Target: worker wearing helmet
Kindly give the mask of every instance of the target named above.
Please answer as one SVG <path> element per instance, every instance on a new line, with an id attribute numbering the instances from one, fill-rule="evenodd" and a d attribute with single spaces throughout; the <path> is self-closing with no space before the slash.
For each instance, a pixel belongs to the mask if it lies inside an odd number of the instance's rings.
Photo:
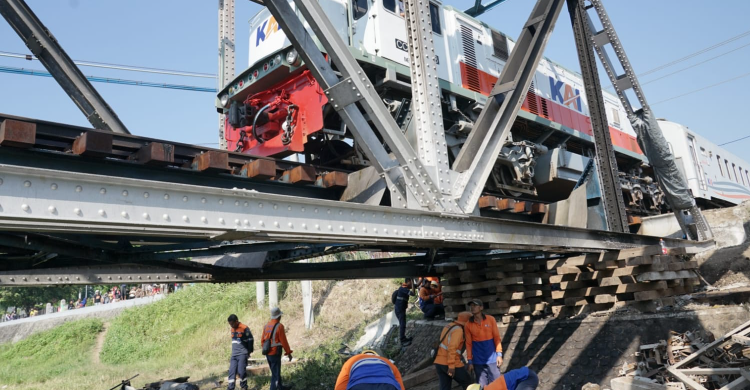
<path id="1" fill-rule="evenodd" d="M 440 336 L 440 341 L 434 363 L 438 376 L 440 384 L 440 390 L 450 390 L 454 380 L 463 388 L 475 382 L 464 365 L 462 353 L 465 346 L 464 333 L 464 327 L 471 318 L 471 313 L 467 312 L 462 312 L 458 314 L 457 319 L 444 327 Z"/>
<path id="2" fill-rule="evenodd" d="M 488 385 L 474 384 L 467 387 L 466 390 L 535 390 L 539 383 L 537 375 L 535 372 L 527 367 L 522 367 L 522 368 L 512 370 L 502 375 Z"/>
<path id="3" fill-rule="evenodd" d="M 337 379 L 334 390 L 405 390 L 401 375 L 398 369 L 389 359 L 379 356 L 373 351 L 368 350 L 354 356 L 347 360 L 343 366 Z"/>
<path id="4" fill-rule="evenodd" d="M 501 340 L 498 327 L 494 317 L 483 314 L 483 302 L 478 299 L 472 299 L 469 303 L 469 307 L 473 317 L 465 326 L 466 348 L 468 363 L 468 370 L 474 372 L 477 384 L 486 385 L 500 377 L 500 368 L 503 362 Z"/>
<path id="5" fill-rule="evenodd" d="M 438 281 L 432 281 L 420 288 L 419 295 L 420 308 L 424 314 L 424 318 L 430 320 L 434 319 L 439 316 L 443 316 L 445 312 L 442 302 L 442 292 L 440 292 Z"/>

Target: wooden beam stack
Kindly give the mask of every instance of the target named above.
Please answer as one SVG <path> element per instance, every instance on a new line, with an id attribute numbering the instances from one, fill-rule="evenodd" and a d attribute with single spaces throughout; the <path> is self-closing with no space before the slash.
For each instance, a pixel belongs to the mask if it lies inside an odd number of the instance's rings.
<path id="1" fill-rule="evenodd" d="M 462 263 L 443 267 L 443 290 L 445 298 L 446 316 L 455 318 L 457 313 L 464 310 L 471 299 L 478 298 L 484 302 L 485 313 L 502 317 L 503 322 L 525 320 L 551 312 L 556 315 L 568 315 L 588 311 L 599 311 L 628 305 L 647 310 L 655 305 L 669 305 L 674 302 L 669 297 L 690 293 L 699 282 L 696 270 L 698 266 L 684 248 L 668 249 L 666 256 L 659 246 L 646 247 L 577 255 L 531 259 L 507 259 Z"/>

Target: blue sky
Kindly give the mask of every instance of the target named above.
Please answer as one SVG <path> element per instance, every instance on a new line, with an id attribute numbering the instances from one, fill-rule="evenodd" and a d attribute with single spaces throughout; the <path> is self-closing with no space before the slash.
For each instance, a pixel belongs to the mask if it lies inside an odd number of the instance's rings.
<path id="1" fill-rule="evenodd" d="M 118 1 L 86 0 L 27 0 L 29 5 L 51 31 L 73 59 L 216 74 L 217 64 L 217 0 L 140 0 Z M 692 0 L 605 0 L 605 4 L 636 71 L 641 73 L 750 30 L 745 20 L 750 13 L 750 2 L 743 0 L 722 0 L 719 7 L 716 2 Z M 739 50 L 644 86 L 647 97 L 657 116 L 682 123 L 716 143 L 721 143 L 750 135 L 750 129 L 745 118 L 750 75 L 673 100 L 661 101 L 746 74 L 750 57 L 750 40 L 748 36 L 709 52 L 642 78 L 643 83 L 735 49 Z M 217 116 L 214 106 L 214 94 L 96 83 L 95 86 L 134 134 L 188 143 L 211 144 L 217 142 Z M 88 122 L 53 79 L 49 78 L 0 73 L 0 112 L 86 126 Z M 535 2 L 531 0 L 509 0 L 479 18 L 513 37 L 517 36 Z M 566 9 L 564 10 L 544 55 L 572 69 L 579 69 Z M 126 79 L 215 87 L 215 80 L 117 71 L 82 66 L 83 74 Z M 241 71 L 247 64 L 248 21 L 261 7 L 246 0 L 236 0 L 237 70 Z M 27 49 L 12 29 L 2 21 L 0 25 L 0 52 L 29 53 Z M 38 62 L 0 56 L 0 66 L 43 70 L 43 66 Z M 749 138 L 726 146 L 733 153 L 750 161 L 743 152 L 750 144 Z M 468 1 L 446 0 L 443 3 L 466 9 L 472 4 Z"/>

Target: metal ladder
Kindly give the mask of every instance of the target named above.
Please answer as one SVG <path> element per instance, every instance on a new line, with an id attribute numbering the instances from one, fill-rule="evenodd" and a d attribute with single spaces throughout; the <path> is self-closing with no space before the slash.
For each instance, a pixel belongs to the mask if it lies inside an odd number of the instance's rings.
<path id="1" fill-rule="evenodd" d="M 651 112 L 634 71 L 604 7 L 601 0 L 568 0 L 569 7 L 577 42 L 583 35 L 589 47 L 593 46 L 611 82 L 631 121 L 643 114 Z M 667 202 L 674 211 L 677 220 L 687 238 L 695 240 L 704 240 L 711 239 L 713 235 L 708 224 L 694 200 L 689 207 L 675 207 L 677 197 L 693 196 L 682 192 L 672 191 L 659 181 L 666 195 Z M 673 156 L 667 152 L 667 158 L 659 160 L 662 172 L 669 171 L 671 176 L 678 176 L 681 181 L 685 182 L 684 176 L 678 171 Z M 655 127 L 648 134 L 655 139 L 661 139 L 661 144 L 665 144 L 661 130 L 654 120 Z M 633 92 L 641 108 L 636 110 L 626 94 L 629 90 Z M 597 31 L 594 24 L 593 15 L 599 19 L 602 29 Z M 606 45 L 610 45 L 615 55 L 614 60 L 605 49 Z M 618 62 L 623 70 L 621 75 L 615 69 L 613 60 Z M 585 68 L 596 65 L 583 66 L 582 61 L 582 68 L 585 77 L 587 72 Z M 659 176 L 660 172 L 653 163 L 655 173 Z M 592 8 L 596 13 L 589 12 Z M 579 46 L 579 55 L 582 50 Z M 647 155 L 651 162 L 652 157 Z M 681 186 L 686 189 L 687 185 Z M 592 121 L 594 116 L 592 112 Z"/>

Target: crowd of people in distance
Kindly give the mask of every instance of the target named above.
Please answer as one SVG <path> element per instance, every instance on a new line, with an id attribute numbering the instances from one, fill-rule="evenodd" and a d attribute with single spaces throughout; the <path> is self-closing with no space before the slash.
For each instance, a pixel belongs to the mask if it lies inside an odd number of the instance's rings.
<path id="1" fill-rule="evenodd" d="M 0 322 L 12 321 L 13 320 L 58 312 L 83 308 L 89 306 L 98 306 L 126 300 L 141 298 L 163 294 L 167 294 L 182 288 L 182 283 L 172 283 L 168 284 L 150 284 L 130 285 L 124 284 L 117 286 L 113 286 L 99 290 L 97 288 L 92 296 L 74 297 L 68 300 L 62 298 L 59 302 L 36 305 L 27 311 L 17 308 L 11 308 L 0 318 Z"/>

